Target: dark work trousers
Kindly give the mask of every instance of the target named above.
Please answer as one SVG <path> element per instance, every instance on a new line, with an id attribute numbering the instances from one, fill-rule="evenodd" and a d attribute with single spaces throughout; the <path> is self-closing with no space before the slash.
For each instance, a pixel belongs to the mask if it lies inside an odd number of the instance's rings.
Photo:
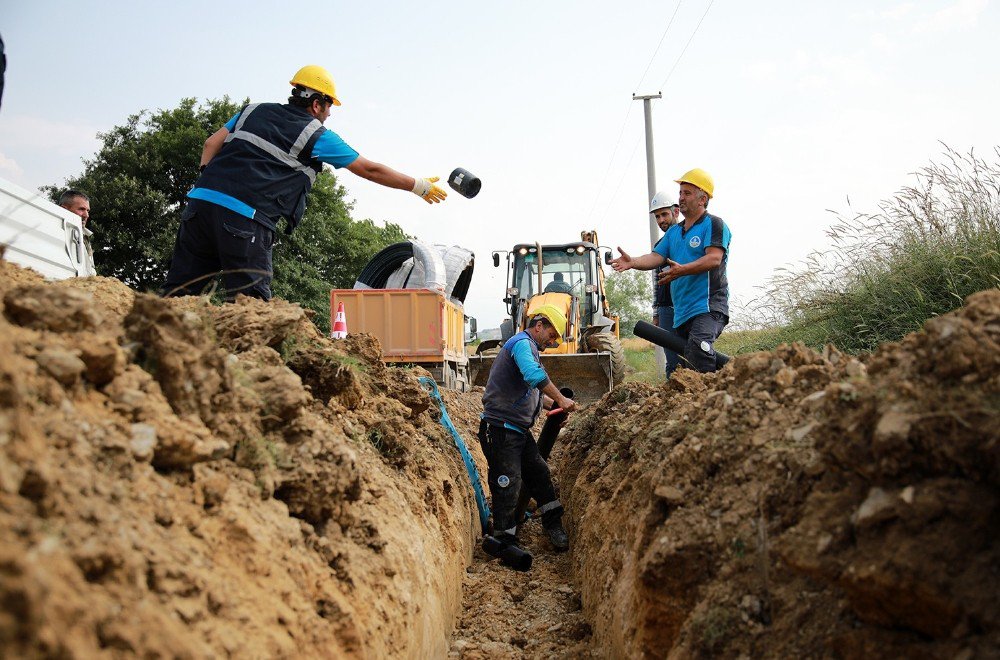
<path id="1" fill-rule="evenodd" d="M 673 327 L 674 308 L 671 306 L 656 306 L 657 326 L 673 334 L 677 334 Z M 673 351 L 667 348 L 663 348 L 666 360 L 665 375 L 668 380 L 673 372 L 677 367 L 681 360 L 680 355 Z"/>
<path id="2" fill-rule="evenodd" d="M 716 311 L 713 311 L 693 317 L 674 330 L 675 334 L 686 340 L 684 356 L 690 367 L 702 372 L 713 372 L 717 370 L 714 346 L 715 342 L 728 322 L 728 316 Z"/>
<path id="3" fill-rule="evenodd" d="M 515 511 L 522 482 L 526 485 L 528 494 L 538 503 L 537 514 L 543 515 L 551 511 L 561 513 L 563 508 L 556 498 L 554 486 L 548 466 L 539 453 L 535 438 L 531 433 L 521 433 L 482 419 L 478 437 L 488 464 L 488 480 L 491 496 L 494 534 L 514 536 L 519 521 L 515 520 Z"/>
<path id="4" fill-rule="evenodd" d="M 163 295 L 200 295 L 214 280 L 216 275 L 221 275 L 226 292 L 226 299 L 232 301 L 238 292 L 268 301 L 271 296 L 273 230 L 221 206 L 200 200 L 189 200 L 182 216 L 169 269 L 163 289 Z"/>

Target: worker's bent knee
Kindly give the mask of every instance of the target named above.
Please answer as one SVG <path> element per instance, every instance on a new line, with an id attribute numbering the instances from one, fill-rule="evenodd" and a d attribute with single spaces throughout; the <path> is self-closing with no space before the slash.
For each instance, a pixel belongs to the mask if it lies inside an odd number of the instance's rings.
<path id="1" fill-rule="evenodd" d="M 712 312 L 700 315 L 692 319 L 688 334 L 684 357 L 692 367 L 701 372 L 712 372 L 718 369 L 714 344 L 728 321 L 728 317 L 718 312 Z"/>

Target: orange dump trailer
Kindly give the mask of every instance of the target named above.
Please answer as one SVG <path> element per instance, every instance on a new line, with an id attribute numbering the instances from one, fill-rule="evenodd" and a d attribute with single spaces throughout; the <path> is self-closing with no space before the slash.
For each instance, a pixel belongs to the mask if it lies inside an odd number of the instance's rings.
<path id="1" fill-rule="evenodd" d="M 465 349 L 465 317 L 463 307 L 451 301 L 436 291 L 425 289 L 333 289 L 331 293 L 331 328 L 339 303 L 343 303 L 348 331 L 367 333 L 377 338 L 381 344 L 384 361 L 388 364 L 402 365 L 409 364 L 418 365 L 428 370 L 439 384 L 448 388 L 466 392 L 469 388 L 468 359 Z"/>

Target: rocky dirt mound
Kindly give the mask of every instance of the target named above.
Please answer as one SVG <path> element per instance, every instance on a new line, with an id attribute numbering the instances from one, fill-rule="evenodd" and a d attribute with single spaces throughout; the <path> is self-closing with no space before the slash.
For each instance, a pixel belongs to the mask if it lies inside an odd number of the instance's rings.
<path id="1" fill-rule="evenodd" d="M 862 363 L 829 349 L 820 354 L 798 346 L 738 357 L 726 370 L 705 376 L 682 370 L 663 388 L 634 384 L 619 388 L 572 423 L 558 469 L 569 514 L 574 566 L 596 645 L 612 657 L 995 657 L 1000 644 L 1000 332 L 1000 291 L 972 295 L 961 311 L 928 322 L 923 331 L 886 346 Z"/>
<path id="2" fill-rule="evenodd" d="M 43 656 L 440 657 L 447 653 L 448 633 L 460 609 L 462 576 L 475 540 L 475 507 L 461 461 L 412 372 L 384 368 L 375 342 L 363 336 L 335 342 L 320 336 L 301 308 L 277 300 L 269 304 L 242 298 L 236 304 L 214 307 L 197 298 L 166 300 L 133 293 L 116 281 L 100 278 L 48 284 L 32 273 L 0 261 L 0 502 L 0 648 L 10 657 Z"/>

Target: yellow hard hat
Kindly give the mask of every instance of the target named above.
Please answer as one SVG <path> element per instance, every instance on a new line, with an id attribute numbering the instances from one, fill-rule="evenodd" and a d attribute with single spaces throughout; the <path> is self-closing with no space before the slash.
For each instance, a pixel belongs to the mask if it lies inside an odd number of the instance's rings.
<path id="1" fill-rule="evenodd" d="M 557 339 L 557 346 L 562 343 L 562 336 L 565 334 L 567 322 L 566 317 L 562 310 L 551 304 L 544 304 L 534 309 L 530 312 L 532 318 L 540 315 L 546 318 L 549 322 L 557 331 L 559 335 Z"/>
<path id="2" fill-rule="evenodd" d="M 317 65 L 307 65 L 298 70 L 289 83 L 292 85 L 301 85 L 310 89 L 320 92 L 328 97 L 334 105 L 338 106 L 342 105 L 337 96 L 335 85 L 333 80 L 329 73 L 322 67 Z"/>
<path id="3" fill-rule="evenodd" d="M 699 168 L 695 168 L 688 171 L 675 181 L 677 183 L 689 183 L 704 191 L 710 199 L 714 196 L 714 183 L 712 177 L 705 171 Z"/>

